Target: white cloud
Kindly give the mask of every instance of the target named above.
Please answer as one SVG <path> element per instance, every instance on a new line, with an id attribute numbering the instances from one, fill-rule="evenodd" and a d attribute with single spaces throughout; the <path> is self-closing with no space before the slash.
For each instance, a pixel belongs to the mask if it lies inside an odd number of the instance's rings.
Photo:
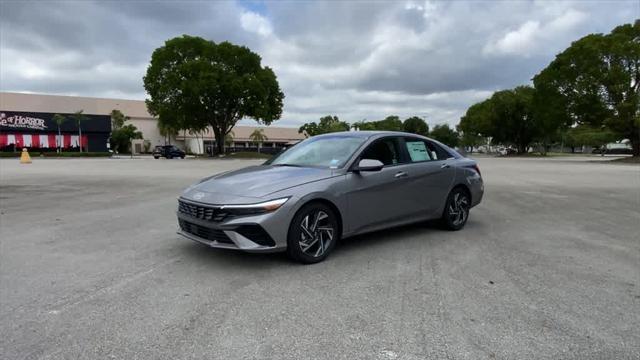
<path id="1" fill-rule="evenodd" d="M 540 23 L 536 21 L 527 21 L 516 30 L 509 32 L 496 42 L 485 47 L 485 53 L 491 53 L 495 52 L 505 54 L 516 54 L 529 55 L 534 48 L 536 37 L 539 36 L 540 27 Z"/>
<path id="2" fill-rule="evenodd" d="M 588 15 L 583 12 L 574 9 L 570 9 L 564 13 L 560 16 L 550 21 L 547 27 L 547 36 L 557 32 L 571 31 L 574 27 L 579 25 L 588 19 Z"/>
<path id="3" fill-rule="evenodd" d="M 250 32 L 256 33 L 262 36 L 268 36 L 272 34 L 273 30 L 271 25 L 267 19 L 260 15 L 251 11 L 247 11 L 242 14 L 240 18 L 242 28 Z"/>
<path id="4" fill-rule="evenodd" d="M 483 53 L 487 55 L 498 55 L 507 54 L 512 55 L 531 56 L 541 48 L 559 40 L 563 40 L 572 29 L 579 25 L 587 19 L 587 14 L 573 9 L 568 9 L 567 11 L 550 20 L 543 24 L 539 21 L 535 20 L 529 20 L 522 24 L 518 29 L 508 32 L 496 41 L 489 42 L 483 49 Z"/>

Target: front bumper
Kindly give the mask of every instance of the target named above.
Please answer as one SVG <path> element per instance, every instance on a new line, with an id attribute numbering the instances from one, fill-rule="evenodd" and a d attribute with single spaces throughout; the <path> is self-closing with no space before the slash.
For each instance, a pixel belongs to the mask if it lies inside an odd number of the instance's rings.
<path id="1" fill-rule="evenodd" d="M 278 252 L 286 250 L 286 237 L 290 221 L 291 203 L 287 202 L 280 208 L 272 212 L 258 215 L 240 216 L 221 221 L 203 220 L 178 211 L 178 228 L 177 233 L 193 241 L 215 248 L 219 248 L 239 250 L 250 252 Z M 198 203 L 180 198 L 180 201 L 207 206 L 211 205 Z"/>

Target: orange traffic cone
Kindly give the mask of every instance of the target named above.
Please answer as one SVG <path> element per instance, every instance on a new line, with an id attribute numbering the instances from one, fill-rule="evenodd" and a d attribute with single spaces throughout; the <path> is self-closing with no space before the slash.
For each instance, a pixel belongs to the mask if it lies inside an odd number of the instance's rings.
<path id="1" fill-rule="evenodd" d="M 31 158 L 26 148 L 23 148 L 21 155 L 20 162 L 22 164 L 30 164 L 32 163 Z"/>

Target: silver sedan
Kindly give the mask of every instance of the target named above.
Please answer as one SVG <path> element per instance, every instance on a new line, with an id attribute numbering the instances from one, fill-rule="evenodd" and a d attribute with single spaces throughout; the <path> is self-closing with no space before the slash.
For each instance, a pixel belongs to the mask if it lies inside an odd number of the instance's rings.
<path id="1" fill-rule="evenodd" d="M 179 198 L 178 210 L 179 234 L 212 247 L 258 252 L 286 251 L 290 257 L 303 263 L 314 263 L 324 260 L 342 238 L 396 226 L 438 218 L 446 229 L 457 230 L 463 228 L 468 218 L 470 209 L 482 200 L 484 189 L 481 173 L 476 163 L 435 140 L 412 134 L 397 132 L 371 132 L 363 131 L 325 134 L 307 139 L 279 154 L 262 165 L 249 167 L 209 177 L 187 188 Z"/>

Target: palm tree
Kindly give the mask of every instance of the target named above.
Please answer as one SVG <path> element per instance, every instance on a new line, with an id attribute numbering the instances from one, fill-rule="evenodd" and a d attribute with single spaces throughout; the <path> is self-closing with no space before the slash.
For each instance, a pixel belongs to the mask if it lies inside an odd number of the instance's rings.
<path id="1" fill-rule="evenodd" d="M 79 133 L 79 151 L 82 152 L 82 140 L 81 123 L 84 121 L 90 119 L 85 115 L 83 114 L 83 110 L 78 110 L 71 116 L 72 118 L 76 123 L 78 127 Z"/>
<path id="2" fill-rule="evenodd" d="M 233 131 L 228 131 L 230 132 L 226 134 L 224 138 L 224 144 L 227 148 L 228 147 L 232 144 L 234 140 L 235 134 Z M 222 154 L 218 154 L 220 155 L 224 155 L 224 153 Z"/>
<path id="3" fill-rule="evenodd" d="M 263 141 L 268 140 L 268 138 L 264 133 L 264 129 L 260 128 L 258 128 L 253 131 L 250 135 L 250 139 L 253 141 L 258 143 L 258 153 L 260 153 L 260 149 Z"/>
<path id="4" fill-rule="evenodd" d="M 60 114 L 55 114 L 52 119 L 57 126 L 58 130 L 58 139 L 56 142 L 57 151 L 58 153 L 62 150 L 60 150 L 61 134 L 60 126 L 67 120 L 65 117 Z"/>

